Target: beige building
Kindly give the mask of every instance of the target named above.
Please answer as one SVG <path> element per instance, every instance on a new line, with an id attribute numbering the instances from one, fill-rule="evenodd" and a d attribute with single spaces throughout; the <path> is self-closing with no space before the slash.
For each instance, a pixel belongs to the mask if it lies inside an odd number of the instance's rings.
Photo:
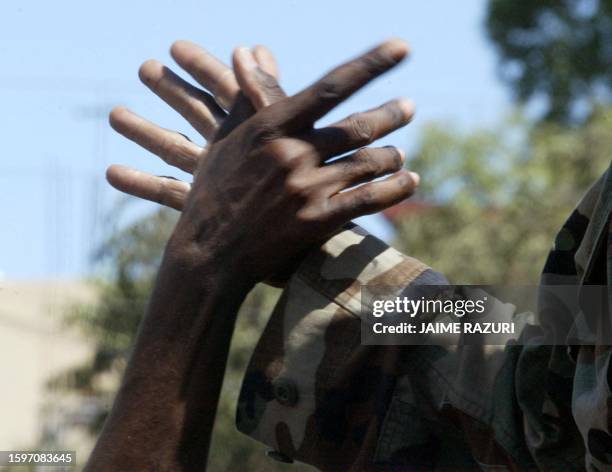
<path id="1" fill-rule="evenodd" d="M 76 303 L 91 302 L 95 300 L 94 288 L 84 282 L 68 281 L 14 281 L 0 280 L 0 450 L 29 450 L 42 442 L 53 443 L 65 448 L 76 449 L 78 461 L 83 462 L 91 446 L 83 434 L 79 434 L 73 426 L 86 416 L 82 402 L 46 387 L 50 378 L 72 367 L 83 363 L 92 352 L 92 348 L 76 329 L 67 327 L 64 321 L 68 309 Z"/>

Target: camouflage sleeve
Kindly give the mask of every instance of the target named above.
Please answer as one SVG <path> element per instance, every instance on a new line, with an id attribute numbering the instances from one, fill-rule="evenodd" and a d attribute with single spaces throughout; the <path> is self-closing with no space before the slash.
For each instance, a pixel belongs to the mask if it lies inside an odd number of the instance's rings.
<path id="1" fill-rule="evenodd" d="M 375 346 L 361 344 L 360 289 L 365 284 L 408 288 L 418 285 L 444 285 L 447 280 L 420 261 L 402 254 L 355 226 L 339 233 L 309 255 L 291 277 L 255 349 L 245 376 L 238 403 L 237 429 L 270 447 L 269 455 L 283 461 L 299 460 L 323 470 L 585 470 L 612 470 L 611 396 L 612 348 L 601 343 L 572 349 L 541 344 L 537 336 L 523 338 L 519 344 L 502 346 Z M 561 231 L 544 270 L 542 285 L 610 284 L 612 239 L 609 222 L 612 185 L 608 174 L 589 191 Z M 601 320 L 612 331 L 610 320 Z M 540 310 L 546 313 L 546 300 Z"/>
<path id="2" fill-rule="evenodd" d="M 397 349 L 360 345 L 360 289 L 362 284 L 373 283 L 395 286 L 408 286 L 412 284 L 445 284 L 446 280 L 421 262 L 400 253 L 355 225 L 337 234 L 319 249 L 310 254 L 289 281 L 254 352 L 244 380 L 237 411 L 237 425 L 239 430 L 272 448 L 272 455 L 279 459 L 297 459 L 327 470 L 343 470 L 371 456 L 397 377 Z"/>
<path id="3" fill-rule="evenodd" d="M 542 468 L 564 470 L 610 471 L 612 466 L 612 309 L 612 229 L 610 222 L 612 207 L 612 170 L 608 170 L 586 193 L 558 233 L 541 276 L 541 285 L 567 285 L 569 289 L 578 288 L 578 297 L 590 302 L 593 286 L 602 288 L 600 301 L 604 307 L 589 315 L 587 308 L 592 303 L 582 303 L 583 309 L 568 328 L 568 341 L 566 346 L 543 346 L 535 339 L 523 349 L 517 367 L 517 397 L 524 419 L 526 441 L 533 457 Z M 540 297 L 539 316 L 548 318 L 548 325 L 559 328 L 561 324 L 553 308 L 556 300 Z"/>
<path id="4" fill-rule="evenodd" d="M 267 453 L 275 459 L 290 462 L 297 459 L 323 470 L 475 470 L 489 466 L 504 470 L 533 464 L 522 439 L 523 431 L 516 405 L 514 375 L 519 352 L 500 346 L 382 346 L 361 344 L 361 287 L 366 284 L 408 289 L 421 285 L 443 285 L 448 283 L 444 277 L 421 262 L 398 252 L 358 227 L 352 227 L 339 233 L 309 255 L 289 281 L 256 347 L 244 378 L 237 409 L 237 426 L 239 430 L 272 449 Z"/>

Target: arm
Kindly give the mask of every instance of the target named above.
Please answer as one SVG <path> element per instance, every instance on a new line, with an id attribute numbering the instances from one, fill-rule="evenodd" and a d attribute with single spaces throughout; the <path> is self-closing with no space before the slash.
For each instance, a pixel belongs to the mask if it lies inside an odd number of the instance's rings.
<path id="1" fill-rule="evenodd" d="M 201 258 L 194 266 L 194 260 L 189 258 L 177 231 L 168 245 L 146 316 L 142 323 L 126 373 L 111 412 L 89 461 L 88 470 L 152 470 L 201 469 L 205 463 L 234 323 L 237 311 L 249 288 L 248 284 L 236 277 L 221 277 L 227 271 L 218 261 Z"/>
<path id="2" fill-rule="evenodd" d="M 257 282 L 282 271 L 308 249 L 354 217 L 377 211 L 404 199 L 412 193 L 415 183 L 409 172 L 399 170 L 402 155 L 394 148 L 370 149 L 368 156 L 378 157 L 378 168 L 366 167 L 358 152 L 326 166 L 324 160 L 356 147 L 350 136 L 330 142 L 329 131 L 315 130 L 312 123 L 364 85 L 398 63 L 407 54 L 403 42 L 390 41 L 335 70 L 296 96 L 283 98 L 271 106 L 266 106 L 270 90 L 278 92 L 274 79 L 258 68 L 254 57 L 246 50 L 237 50 L 233 63 L 241 89 L 259 111 L 211 145 L 204 160 L 199 161 L 194 185 L 188 195 L 181 218 L 166 249 L 158 279 L 118 396 L 88 465 L 88 470 L 147 469 L 200 469 L 205 462 L 229 344 L 237 310 L 248 291 Z M 403 102 L 394 102 L 386 107 L 380 127 L 399 126 L 408 120 L 410 112 Z M 373 177 L 391 174 L 386 180 L 369 182 Z"/>

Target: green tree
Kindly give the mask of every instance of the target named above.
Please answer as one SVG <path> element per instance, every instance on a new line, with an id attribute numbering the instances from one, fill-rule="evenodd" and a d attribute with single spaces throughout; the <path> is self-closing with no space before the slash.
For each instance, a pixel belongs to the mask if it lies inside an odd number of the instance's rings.
<path id="1" fill-rule="evenodd" d="M 486 20 L 486 28 L 490 39 L 496 48 L 501 62 L 502 78 L 511 85 L 517 99 L 522 102 L 539 96 L 545 100 L 545 117 L 552 120 L 569 122 L 587 116 L 593 104 L 609 96 L 612 86 L 612 0 L 531 0 L 525 1 L 503 0 L 489 0 Z"/>
<path id="2" fill-rule="evenodd" d="M 418 194 L 433 205 L 432 209 L 417 217 L 407 219 L 401 224 L 397 244 L 403 251 L 426 262 L 456 283 L 495 284 L 536 284 L 555 234 L 585 191 L 609 166 L 612 149 L 612 108 L 597 110 L 585 126 L 577 128 L 551 123 L 540 124 L 534 128 L 519 120 L 509 120 L 497 129 L 475 131 L 463 134 L 453 130 L 451 126 L 436 124 L 429 126 L 422 135 L 421 142 L 410 167 L 421 174 L 421 184 Z"/>

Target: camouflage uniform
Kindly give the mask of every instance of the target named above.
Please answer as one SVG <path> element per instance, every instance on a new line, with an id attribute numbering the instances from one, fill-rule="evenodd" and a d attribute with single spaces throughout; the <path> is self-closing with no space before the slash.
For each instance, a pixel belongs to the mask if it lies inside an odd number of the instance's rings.
<path id="1" fill-rule="evenodd" d="M 443 277 L 421 262 L 398 252 L 355 226 L 339 233 L 307 258 L 288 283 L 255 350 L 245 376 L 238 404 L 237 425 L 240 431 L 272 447 L 274 458 L 303 461 L 324 470 L 593 470 L 612 470 L 612 347 L 597 344 L 597 330 L 610 329 L 610 316 L 604 317 L 591 332 L 577 331 L 572 324 L 562 325 L 569 337 L 592 337 L 592 346 L 551 346 L 542 344 L 536 334 L 520 345 L 494 346 L 371 346 L 360 344 L 360 288 L 364 283 L 409 287 L 447 283 Z M 608 220 L 612 204 L 612 174 L 610 170 L 588 191 L 560 231 L 541 276 L 541 284 L 578 286 L 591 284 L 610 285 L 612 274 L 612 234 Z M 546 300 L 542 301 L 540 313 L 547 313 Z"/>

